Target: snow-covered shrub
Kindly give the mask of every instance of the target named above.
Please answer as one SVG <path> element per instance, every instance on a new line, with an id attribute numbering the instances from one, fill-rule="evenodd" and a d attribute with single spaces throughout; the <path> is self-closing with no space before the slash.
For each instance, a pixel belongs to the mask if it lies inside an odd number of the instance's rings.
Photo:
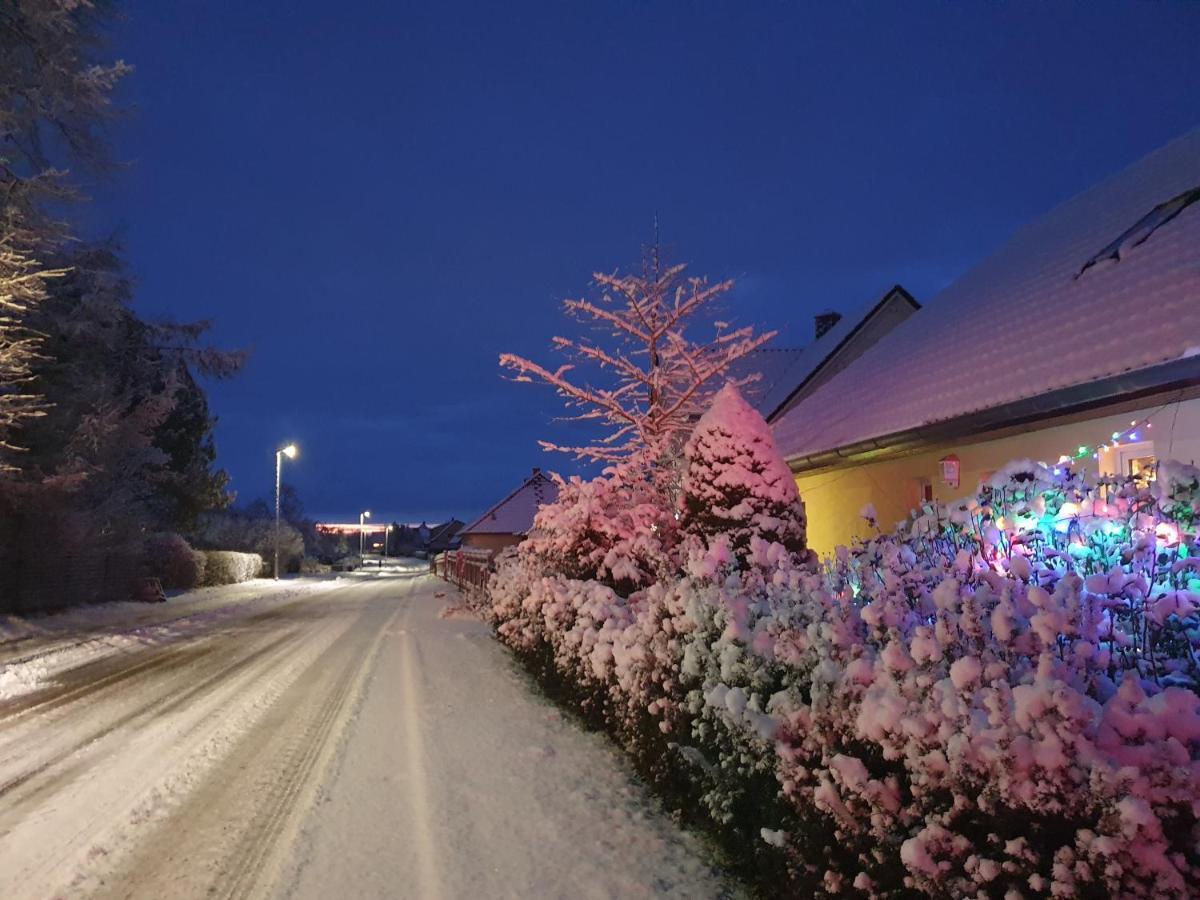
<path id="1" fill-rule="evenodd" d="M 587 482 L 577 477 L 566 480 L 556 477 L 559 491 L 556 502 L 542 507 L 536 515 L 532 534 L 521 546 L 520 554 L 544 572 L 607 584 L 624 596 L 657 580 L 672 566 L 677 527 L 674 516 L 666 509 L 648 467 L 634 461 L 610 467 L 600 476 Z"/>
<path id="2" fill-rule="evenodd" d="M 331 566 L 322 562 L 315 557 L 309 556 L 305 556 L 301 561 L 299 567 L 300 574 L 307 575 L 311 575 L 328 574 L 331 570 Z"/>
<path id="3" fill-rule="evenodd" d="M 210 586 L 239 583 L 261 576 L 264 564 L 262 557 L 255 553 L 246 553 L 231 551 L 207 551 L 204 584 Z"/>
<path id="4" fill-rule="evenodd" d="M 1174 461 L 1162 461 L 1157 468 L 1157 477 L 1151 488 L 1151 492 L 1161 512 L 1170 520 L 1188 528 L 1195 528 L 1200 522 L 1200 471 L 1197 467 Z"/>
<path id="5" fill-rule="evenodd" d="M 148 574 L 159 579 L 165 589 L 191 589 L 203 583 L 206 559 L 203 553 L 193 550 L 184 538 L 174 533 L 152 534 L 144 543 L 143 564 Z"/>
<path id="6" fill-rule="evenodd" d="M 826 619 L 806 629 L 819 655 L 806 702 L 797 705 L 779 732 L 780 782 L 801 811 L 815 807 L 835 822 L 839 846 L 857 848 L 830 877 L 845 884 L 857 879 L 877 896 L 895 889 L 898 878 L 922 892 L 960 896 L 1181 896 L 1200 875 L 1197 816 L 1200 811 L 1200 707 L 1197 653 L 1200 649 L 1195 536 L 1182 531 L 1188 521 L 1170 521 L 1147 483 L 1136 479 L 1099 479 L 1023 461 L 1007 466 L 969 502 L 923 509 L 900 531 L 839 552 L 830 569 Z"/>
<path id="7" fill-rule="evenodd" d="M 680 520 L 683 533 L 705 538 L 721 535 L 739 560 L 747 556 L 752 538 L 780 544 L 794 553 L 806 552 L 806 515 L 795 481 L 776 446 L 771 430 L 761 415 L 748 404 L 733 384 L 728 384 L 719 391 L 708 411 L 702 416 L 685 446 Z"/>
<path id="8" fill-rule="evenodd" d="M 555 685 L 556 697 L 576 704 L 626 746 L 653 783 L 700 810 L 733 853 L 774 893 L 797 895 L 1039 897 L 1186 897 L 1200 880 L 1200 553 L 1195 534 L 1199 479 L 1192 468 L 1163 462 L 1158 479 L 1085 477 L 1066 468 L 1015 461 L 962 503 L 921 508 L 900 529 L 839 551 L 818 570 L 807 564 L 778 514 L 762 514 L 753 488 L 735 503 L 732 492 L 757 483 L 742 451 L 711 453 L 716 437 L 693 438 L 678 541 L 665 509 L 632 509 L 628 487 L 608 481 L 576 483 L 538 517 L 544 529 L 504 561 L 489 585 L 487 613 L 501 637 Z M 721 426 L 721 439 L 745 444 L 755 430 L 744 422 Z M 584 548 L 582 566 L 568 548 Z M 714 435 L 713 416 L 699 427 Z"/>
<path id="9" fill-rule="evenodd" d="M 281 572 L 296 572 L 305 554 L 304 538 L 298 528 L 284 520 L 276 530 L 274 518 L 266 514 L 265 505 L 257 509 L 212 511 L 201 516 L 199 524 L 192 536 L 194 546 L 206 550 L 229 550 L 258 555 L 272 566 L 277 546 Z"/>

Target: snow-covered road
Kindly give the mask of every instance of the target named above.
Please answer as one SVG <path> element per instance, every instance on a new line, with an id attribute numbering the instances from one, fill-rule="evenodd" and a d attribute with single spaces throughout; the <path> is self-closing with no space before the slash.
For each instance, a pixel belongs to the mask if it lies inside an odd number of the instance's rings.
<path id="1" fill-rule="evenodd" d="M 534 694 L 480 622 L 444 613 L 447 587 L 413 567 L 268 592 L 262 599 L 177 621 L 169 632 L 129 645 L 56 638 L 79 657 L 35 688 L 0 703 L 0 895 L 7 898 L 72 896 L 527 897 L 723 896 L 728 892 L 693 837 L 682 833 L 653 805 L 603 738 L 580 731 Z"/>

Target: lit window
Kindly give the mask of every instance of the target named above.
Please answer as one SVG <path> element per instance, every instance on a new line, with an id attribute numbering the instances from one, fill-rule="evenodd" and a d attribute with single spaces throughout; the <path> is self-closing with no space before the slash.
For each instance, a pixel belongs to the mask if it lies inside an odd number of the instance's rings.
<path id="1" fill-rule="evenodd" d="M 1154 480 L 1155 475 L 1156 459 L 1153 455 L 1143 455 L 1139 456 L 1128 457 L 1123 460 L 1126 467 L 1126 474 L 1129 476 L 1143 476 L 1148 480 Z"/>
<path id="2" fill-rule="evenodd" d="M 1141 441 L 1119 446 L 1111 463 L 1113 473 L 1126 477 L 1135 477 L 1145 481 L 1154 481 L 1157 461 L 1153 441 Z"/>
<path id="3" fill-rule="evenodd" d="M 1091 267 L 1103 261 L 1111 259 L 1118 261 L 1125 257 L 1130 250 L 1144 242 L 1159 228 L 1171 221 L 1190 205 L 1200 201 L 1200 186 L 1184 192 L 1176 197 L 1157 206 L 1130 228 L 1102 249 L 1085 263 L 1075 277 L 1079 277 Z"/>

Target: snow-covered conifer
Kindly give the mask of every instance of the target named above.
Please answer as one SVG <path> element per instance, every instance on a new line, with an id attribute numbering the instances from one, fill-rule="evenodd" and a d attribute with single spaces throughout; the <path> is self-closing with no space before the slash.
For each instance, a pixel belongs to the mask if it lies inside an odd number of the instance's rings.
<path id="1" fill-rule="evenodd" d="M 749 555 L 752 538 L 757 537 L 768 542 L 777 543 L 798 554 L 806 550 L 806 514 L 794 480 L 763 417 L 747 403 L 734 384 L 726 384 L 717 394 L 709 410 L 701 417 L 685 447 L 680 519 L 683 531 L 708 540 L 725 535 L 736 558 L 743 562 Z"/>

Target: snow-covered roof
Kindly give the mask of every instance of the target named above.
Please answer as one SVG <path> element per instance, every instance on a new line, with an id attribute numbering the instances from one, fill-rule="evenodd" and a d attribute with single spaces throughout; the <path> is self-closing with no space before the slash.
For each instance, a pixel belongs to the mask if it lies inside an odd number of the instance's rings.
<path id="1" fill-rule="evenodd" d="M 554 501 L 557 496 L 557 484 L 537 469 L 518 488 L 491 508 L 476 520 L 460 531 L 459 535 L 474 534 L 526 534 L 532 527 L 535 514 L 540 506 Z"/>
<path id="2" fill-rule="evenodd" d="M 779 377 L 763 405 L 769 409 L 763 414 L 768 418 L 781 410 L 791 397 L 820 372 L 824 365 L 849 343 L 864 325 L 890 302 L 906 302 L 915 309 L 920 307 L 909 293 L 899 285 L 895 285 L 881 297 L 864 304 L 842 316 L 832 327 L 813 343 L 804 348 L 798 358 L 794 360 L 790 368 Z"/>
<path id="3" fill-rule="evenodd" d="M 434 547 L 444 545 L 448 545 L 456 540 L 460 531 L 464 526 L 464 522 L 452 517 L 449 521 L 432 529 L 429 536 L 429 546 Z"/>
<path id="4" fill-rule="evenodd" d="M 917 309 L 918 304 L 901 286 L 896 285 L 881 297 L 859 306 L 842 315 L 834 325 L 812 343 L 802 348 L 763 348 L 753 352 L 735 363 L 729 371 L 730 378 L 739 379 L 757 373 L 761 376 L 759 380 L 741 387 L 742 396 L 765 418 L 769 419 L 783 408 L 790 398 L 818 373 L 837 352 L 842 349 L 867 321 L 891 301 L 900 300 Z"/>
<path id="5" fill-rule="evenodd" d="M 739 380 L 758 374 L 758 380 L 744 385 L 741 389 L 742 396 L 765 418 L 778 407 L 773 398 L 795 386 L 790 379 L 783 376 L 794 368 L 796 361 L 804 356 L 807 348 L 785 348 L 763 347 L 748 354 L 732 364 L 726 374 L 730 380 Z"/>
<path id="6" fill-rule="evenodd" d="M 774 426 L 780 448 L 789 459 L 808 457 L 1164 363 L 1200 353 L 1200 203 L 1191 203 L 1155 230 L 1142 223 L 1158 207 L 1200 186 L 1200 132 L 1198 128 L 1155 152 L 1123 172 L 1095 186 L 1017 232 L 1011 240 L 928 303 L 922 312 L 899 325 L 856 361 L 786 413 Z M 1119 258 L 1093 260 L 1139 223 L 1141 227 L 1114 250 Z"/>

